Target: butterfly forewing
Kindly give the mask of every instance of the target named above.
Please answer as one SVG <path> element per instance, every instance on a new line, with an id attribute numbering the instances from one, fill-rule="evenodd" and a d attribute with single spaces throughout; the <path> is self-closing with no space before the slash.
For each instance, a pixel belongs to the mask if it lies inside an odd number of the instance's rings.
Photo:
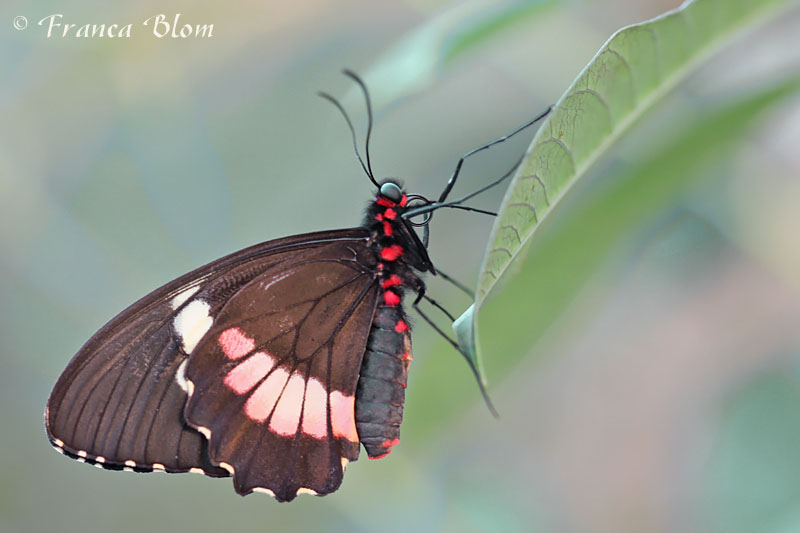
<path id="1" fill-rule="evenodd" d="M 254 279 L 229 300 L 216 319 L 216 323 L 193 352 L 184 372 L 191 395 L 185 412 L 188 423 L 210 438 L 210 459 L 234 472 L 234 482 L 237 492 L 245 494 L 258 489 L 271 492 L 280 500 L 292 500 L 301 489 L 322 495 L 334 491 L 342 481 L 343 463 L 357 459 L 359 438 L 355 430 L 353 403 L 359 371 L 378 294 L 374 271 L 369 265 L 373 254 L 366 248 L 340 244 L 296 254 L 290 264 L 279 265 Z"/>
<path id="2" fill-rule="evenodd" d="M 72 456 L 110 468 L 155 469 L 178 472 L 198 469 L 210 475 L 227 475 L 228 471 L 209 461 L 206 438 L 185 422 L 183 411 L 186 404 L 186 383 L 176 378 L 181 367 L 211 327 L 222 328 L 216 318 L 226 305 L 245 307 L 253 302 L 237 301 L 242 288 L 272 269 L 276 269 L 299 250 L 319 250 L 344 247 L 356 250 L 364 247 L 365 229 L 353 229 L 296 236 L 256 245 L 206 265 L 154 291 L 118 315 L 90 339 L 73 359 L 59 379 L 49 399 L 46 414 L 47 435 L 56 447 Z"/>

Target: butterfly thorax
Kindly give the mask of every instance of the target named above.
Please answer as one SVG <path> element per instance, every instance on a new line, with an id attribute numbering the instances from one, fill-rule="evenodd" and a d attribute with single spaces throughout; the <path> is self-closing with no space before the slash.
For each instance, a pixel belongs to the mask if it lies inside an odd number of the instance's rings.
<path id="1" fill-rule="evenodd" d="M 373 202 L 369 205 L 362 225 L 369 229 L 371 234 L 371 241 L 377 254 L 380 269 L 395 270 L 391 267 L 399 266 L 401 270 L 408 267 L 419 272 L 435 272 L 426 249 L 414 231 L 410 222 L 402 216 L 408 209 L 408 197 L 395 181 L 385 181 L 381 187 Z"/>

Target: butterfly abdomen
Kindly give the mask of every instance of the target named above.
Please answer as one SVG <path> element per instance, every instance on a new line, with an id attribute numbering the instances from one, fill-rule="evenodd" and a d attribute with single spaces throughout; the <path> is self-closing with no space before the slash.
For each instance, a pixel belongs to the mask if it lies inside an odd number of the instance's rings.
<path id="1" fill-rule="evenodd" d="M 410 228 L 400 217 L 407 206 L 407 197 L 395 183 L 383 184 L 374 204 L 368 208 L 364 223 L 371 233 L 370 243 L 376 259 L 376 280 L 379 285 L 378 301 L 362 361 L 355 401 L 355 421 L 359 439 L 371 459 L 384 458 L 399 441 L 409 366 L 412 359 L 410 329 L 401 303 L 406 289 L 416 290 L 424 285 L 415 271 L 428 271 L 427 255 Z"/>
<path id="2" fill-rule="evenodd" d="M 398 305 L 380 304 L 376 310 L 361 368 L 355 403 L 355 421 L 360 441 L 364 446 L 371 460 L 386 456 L 399 441 L 400 426 L 402 419 L 409 364 L 412 360 L 410 333 L 402 308 Z"/>

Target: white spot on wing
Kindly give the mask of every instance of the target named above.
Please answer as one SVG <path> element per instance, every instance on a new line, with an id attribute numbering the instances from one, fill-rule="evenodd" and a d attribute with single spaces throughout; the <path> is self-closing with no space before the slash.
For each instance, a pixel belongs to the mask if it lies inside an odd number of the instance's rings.
<path id="1" fill-rule="evenodd" d="M 105 457 L 103 456 L 97 456 L 94 460 L 96 461 L 94 462 L 101 464 L 105 463 Z"/>
<path id="2" fill-rule="evenodd" d="M 183 290 L 175 295 L 171 301 L 170 304 L 173 310 L 177 309 L 199 290 L 200 286 L 194 286 Z"/>
<path id="3" fill-rule="evenodd" d="M 207 427 L 199 426 L 198 425 L 197 430 L 197 431 L 204 435 L 207 440 L 211 440 L 211 431 Z"/>
<path id="4" fill-rule="evenodd" d="M 198 474 L 205 474 L 205 472 L 200 468 L 199 468 L 194 467 L 189 469 L 189 473 Z"/>
<path id="5" fill-rule="evenodd" d="M 176 372 L 175 376 L 175 380 L 181 389 L 188 393 L 190 392 L 189 384 L 185 376 L 185 370 L 188 359 L 185 359 L 179 366 Z"/>
<path id="6" fill-rule="evenodd" d="M 87 456 L 87 452 L 82 450 L 81 450 L 77 452 L 76 455 L 81 458 L 86 458 Z"/>
<path id="7" fill-rule="evenodd" d="M 175 330 L 181 338 L 184 350 L 187 354 L 191 353 L 201 339 L 210 328 L 214 320 L 209 315 L 210 306 L 207 302 L 198 299 L 192 301 L 181 310 L 174 318 L 173 325 Z"/>
<path id="8" fill-rule="evenodd" d="M 341 463 L 343 471 L 344 471 L 349 463 L 349 460 L 346 458 L 342 457 L 341 459 Z"/>
<path id="9" fill-rule="evenodd" d="M 134 472 L 134 469 L 130 467 L 123 467 L 123 471 L 130 472 Z"/>
<path id="10" fill-rule="evenodd" d="M 126 460 L 123 464 L 127 467 L 131 467 L 132 468 L 136 466 L 136 462 L 132 460 Z"/>
<path id="11" fill-rule="evenodd" d="M 53 441 L 55 445 L 59 447 L 59 448 L 63 448 L 64 444 L 64 443 L 61 439 L 55 438 Z"/>
<path id="12" fill-rule="evenodd" d="M 274 498 L 275 497 L 275 493 L 271 490 L 266 488 L 260 487 L 256 487 L 252 490 L 255 492 L 258 492 L 266 494 Z"/>
<path id="13" fill-rule="evenodd" d="M 81 463 L 85 463 L 86 461 L 87 460 L 83 457 L 77 457 L 76 460 L 77 461 Z"/>
<path id="14" fill-rule="evenodd" d="M 153 470 L 156 471 L 160 471 L 165 472 L 166 470 L 164 465 L 159 463 L 154 463 L 152 466 Z"/>
<path id="15" fill-rule="evenodd" d="M 234 468 L 229 464 L 225 462 L 220 462 L 219 466 L 227 471 L 232 475 L 234 475 Z"/>
<path id="16" fill-rule="evenodd" d="M 56 446 L 53 446 L 53 449 L 59 453 L 63 455 L 64 454 L 64 450 L 60 447 Z"/>
<path id="17" fill-rule="evenodd" d="M 299 488 L 297 492 L 297 495 L 306 494 L 313 495 L 317 495 L 319 494 L 315 491 L 311 489 L 307 488 Z"/>

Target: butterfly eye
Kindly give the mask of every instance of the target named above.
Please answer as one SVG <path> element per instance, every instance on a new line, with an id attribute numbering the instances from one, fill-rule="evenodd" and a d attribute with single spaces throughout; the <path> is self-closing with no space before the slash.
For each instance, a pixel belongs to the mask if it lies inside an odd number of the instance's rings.
<path id="1" fill-rule="evenodd" d="M 397 203 L 401 201 L 402 197 L 402 190 L 396 183 L 392 182 L 387 182 L 382 184 L 379 191 L 381 195 L 392 201 Z"/>

